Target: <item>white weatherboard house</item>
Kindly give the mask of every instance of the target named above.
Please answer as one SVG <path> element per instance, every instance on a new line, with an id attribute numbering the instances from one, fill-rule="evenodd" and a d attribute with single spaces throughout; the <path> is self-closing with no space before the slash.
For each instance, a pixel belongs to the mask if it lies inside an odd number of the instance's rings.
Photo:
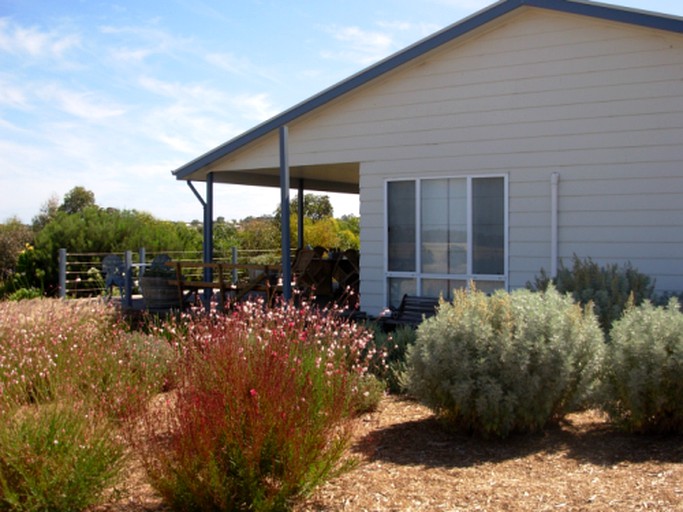
<path id="1" fill-rule="evenodd" d="M 176 179 L 207 182 L 206 216 L 211 219 L 212 184 L 280 186 L 287 201 L 289 189 L 359 193 L 361 222 L 361 308 L 372 315 L 400 299 L 403 293 L 437 296 L 474 280 L 480 290 L 521 288 L 543 268 L 554 273 L 560 260 L 567 261 L 575 254 L 603 264 L 628 262 L 656 280 L 658 291 L 683 291 L 683 19 L 592 2 L 564 0 L 505 0 L 489 7 L 356 74 L 174 171 Z"/>

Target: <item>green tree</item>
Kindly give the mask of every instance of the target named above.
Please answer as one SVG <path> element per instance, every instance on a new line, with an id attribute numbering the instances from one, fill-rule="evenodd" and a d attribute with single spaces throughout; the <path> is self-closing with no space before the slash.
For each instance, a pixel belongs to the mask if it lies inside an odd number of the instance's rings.
<path id="1" fill-rule="evenodd" d="M 338 219 L 329 217 L 316 221 L 306 218 L 304 220 L 304 241 L 305 245 L 313 247 L 320 246 L 327 248 L 352 249 L 359 249 L 359 237 Z M 296 224 L 296 218 L 292 216 L 290 234 L 293 246 L 298 246 L 298 230 Z"/>
<path id="2" fill-rule="evenodd" d="M 25 225 L 16 217 L 11 217 L 4 223 L 0 225 L 0 282 L 5 280 L 15 272 L 19 254 L 25 249 L 27 245 L 33 243 L 33 233 L 30 227 Z"/>
<path id="3" fill-rule="evenodd" d="M 280 247 L 281 234 L 279 224 L 273 217 L 249 217 L 240 221 L 237 231 L 237 235 L 239 242 L 239 248 L 248 251 L 256 251 L 271 250 Z"/>
<path id="4" fill-rule="evenodd" d="M 314 222 L 333 217 L 333 208 L 328 195 L 304 194 L 304 217 L 311 219 Z M 298 213 L 298 198 L 296 195 L 292 203 L 297 206 L 292 206 L 291 210 L 294 214 Z"/>
<path id="5" fill-rule="evenodd" d="M 309 193 L 304 195 L 303 216 L 314 221 L 318 221 L 327 218 L 333 218 L 333 208 L 328 195 L 318 195 Z M 290 214 L 294 215 L 298 215 L 298 194 L 290 201 Z M 279 204 L 274 215 L 276 221 L 280 224 L 281 214 L 281 207 Z"/>
<path id="6" fill-rule="evenodd" d="M 66 194 L 59 210 L 69 214 L 77 213 L 88 207 L 96 206 L 94 193 L 80 186 L 76 186 L 68 192 Z"/>
<path id="7" fill-rule="evenodd" d="M 239 247 L 238 224 L 234 221 L 227 221 L 222 217 L 218 217 L 214 223 L 214 250 L 216 254 L 225 257 L 230 254 L 232 247 Z M 200 233 L 202 231 L 200 223 L 199 229 Z"/>
<path id="8" fill-rule="evenodd" d="M 344 248 L 352 248 L 358 250 L 360 249 L 360 218 L 361 217 L 349 214 L 341 217 L 338 221 L 338 227 L 339 247 Z"/>
<path id="9" fill-rule="evenodd" d="M 57 262 L 59 249 L 63 248 L 72 253 L 99 253 L 116 252 L 143 247 L 152 252 L 165 251 L 200 251 L 202 244 L 202 233 L 195 228 L 184 223 L 159 220 L 148 213 L 131 210 L 104 209 L 92 204 L 73 214 L 60 210 L 55 216 L 36 236 L 35 244 L 37 256 L 46 272 L 46 284 L 49 288 L 57 283 L 58 275 Z"/>
<path id="10" fill-rule="evenodd" d="M 52 195 L 41 207 L 39 212 L 32 220 L 32 227 L 34 232 L 38 232 L 50 222 L 56 215 L 59 210 L 60 203 L 58 195 Z"/>

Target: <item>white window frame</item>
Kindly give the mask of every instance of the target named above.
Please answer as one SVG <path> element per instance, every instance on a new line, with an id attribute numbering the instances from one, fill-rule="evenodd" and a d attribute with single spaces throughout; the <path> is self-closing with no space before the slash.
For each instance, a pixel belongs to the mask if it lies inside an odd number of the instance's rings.
<path id="1" fill-rule="evenodd" d="M 466 175 L 455 175 L 386 179 L 384 183 L 384 238 L 383 242 L 384 260 L 384 298 L 389 304 L 389 279 L 393 278 L 416 279 L 416 295 L 422 295 L 422 281 L 432 279 L 453 280 L 464 281 L 468 287 L 471 281 L 485 281 L 500 282 L 505 290 L 509 290 L 509 174 L 468 174 Z M 421 213 L 421 188 L 422 182 L 435 179 L 467 179 L 467 272 L 463 274 L 437 274 L 425 273 L 420 270 L 422 266 Z M 504 178 L 504 239 L 503 246 L 504 252 L 503 261 L 504 269 L 502 275 L 479 274 L 473 274 L 472 217 L 472 180 L 482 178 Z M 415 271 L 392 271 L 388 270 L 389 254 L 389 239 L 388 235 L 389 219 L 388 203 L 389 183 L 407 181 L 415 182 L 415 222 L 416 240 Z"/>

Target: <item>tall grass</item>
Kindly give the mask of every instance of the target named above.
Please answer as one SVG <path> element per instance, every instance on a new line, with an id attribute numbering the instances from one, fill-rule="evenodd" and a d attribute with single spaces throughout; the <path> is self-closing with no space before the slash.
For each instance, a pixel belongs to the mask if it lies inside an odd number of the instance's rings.
<path id="1" fill-rule="evenodd" d="M 130 409 L 127 401 L 133 402 L 135 393 L 146 395 L 156 391 L 168 371 L 169 360 L 173 358 L 173 351 L 166 341 L 139 333 L 131 333 L 119 319 L 115 310 L 97 301 L 32 300 L 19 302 L 0 302 L 0 397 L 5 404 L 29 404 L 49 402 L 65 397 L 87 401 L 90 407 L 105 411 L 113 416 Z"/>
<path id="2" fill-rule="evenodd" d="M 182 330 L 170 325 L 169 330 L 180 332 L 178 340 L 183 348 L 179 385 L 172 398 L 162 407 L 152 407 L 144 420 L 144 437 L 135 435 L 152 483 L 174 509 L 186 511 L 243 510 L 285 510 L 293 499 L 306 493 L 328 476 L 343 468 L 342 455 L 350 438 L 350 418 L 365 393 L 363 386 L 369 360 L 375 355 L 368 347 L 372 334 L 357 325 L 341 321 L 333 312 L 317 310 L 306 305 L 296 308 L 286 305 L 268 309 L 261 303 L 245 303 L 236 306 L 231 315 L 198 318 Z"/>
<path id="3" fill-rule="evenodd" d="M 123 460 L 124 446 L 109 423 L 100 416 L 77 405 L 55 403 L 20 409 L 9 417 L 4 418 L 0 427 L 0 511 L 77 511 L 97 503 L 104 488 L 116 479 Z"/>

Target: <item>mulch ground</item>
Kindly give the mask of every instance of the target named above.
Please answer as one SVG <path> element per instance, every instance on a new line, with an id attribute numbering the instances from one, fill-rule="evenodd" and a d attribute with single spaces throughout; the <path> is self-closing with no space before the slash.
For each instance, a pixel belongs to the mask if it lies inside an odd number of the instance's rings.
<path id="1" fill-rule="evenodd" d="M 411 401 L 395 397 L 387 397 L 382 400 L 378 411 L 361 417 L 348 455 L 358 460 L 354 469 L 326 483 L 305 501 L 296 506 L 295 512 L 346 511 L 408 512 L 415 511 L 683 511 L 683 436 L 636 436 L 615 431 L 599 412 L 587 412 L 569 416 L 564 424 L 537 435 L 517 436 L 501 441 L 488 441 L 446 433 L 426 408 Z M 131 467 L 129 478 L 115 503 L 97 508 L 97 512 L 167 511 L 166 507 L 145 482 L 141 470 Z"/>

